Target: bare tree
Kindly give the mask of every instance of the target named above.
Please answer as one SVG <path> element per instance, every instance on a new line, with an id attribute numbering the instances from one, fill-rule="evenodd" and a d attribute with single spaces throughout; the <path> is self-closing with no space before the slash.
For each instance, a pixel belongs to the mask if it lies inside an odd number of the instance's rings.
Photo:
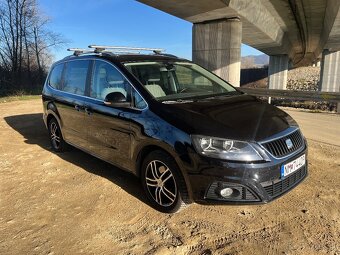
<path id="1" fill-rule="evenodd" d="M 9 79 L 8 83 L 12 89 L 27 89 L 22 83 L 28 84 L 27 79 L 29 79 L 29 85 L 28 89 L 37 84 L 41 86 L 46 72 L 46 66 L 42 61 L 50 58 L 50 52 L 51 48 L 66 44 L 62 36 L 47 29 L 49 20 L 39 10 L 36 0 L 0 0 L 0 65 L 2 72 L 6 72 Z M 0 95 L 1 90 L 4 86 L 0 83 Z"/>

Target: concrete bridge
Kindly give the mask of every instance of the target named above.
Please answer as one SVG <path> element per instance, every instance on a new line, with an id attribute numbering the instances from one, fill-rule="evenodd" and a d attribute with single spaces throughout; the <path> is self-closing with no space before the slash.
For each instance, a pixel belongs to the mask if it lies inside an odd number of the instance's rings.
<path id="1" fill-rule="evenodd" d="M 233 84 L 239 87 L 240 74 L 241 42 L 259 50 L 270 56 L 269 71 L 269 88 L 278 89 L 285 89 L 287 81 L 287 71 L 289 67 L 294 67 L 311 65 L 321 60 L 320 90 L 331 92 L 340 92 L 340 0 L 205 0 L 137 0 L 143 3 L 193 23 L 193 61 L 202 65 Z"/>

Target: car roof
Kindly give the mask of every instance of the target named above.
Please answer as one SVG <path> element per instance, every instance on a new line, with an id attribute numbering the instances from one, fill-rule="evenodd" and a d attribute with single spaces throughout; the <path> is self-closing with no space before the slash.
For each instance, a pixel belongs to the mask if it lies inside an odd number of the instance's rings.
<path id="1" fill-rule="evenodd" d="M 83 59 L 96 58 L 100 59 L 111 60 L 112 62 L 116 62 L 125 63 L 131 62 L 158 61 L 163 61 L 180 62 L 184 61 L 189 62 L 191 61 L 181 58 L 179 58 L 173 55 L 167 54 L 121 54 L 119 55 L 103 53 L 95 54 L 83 54 L 78 56 L 72 55 L 68 56 L 61 60 L 56 62 L 55 64 L 63 62 L 69 60 Z"/>

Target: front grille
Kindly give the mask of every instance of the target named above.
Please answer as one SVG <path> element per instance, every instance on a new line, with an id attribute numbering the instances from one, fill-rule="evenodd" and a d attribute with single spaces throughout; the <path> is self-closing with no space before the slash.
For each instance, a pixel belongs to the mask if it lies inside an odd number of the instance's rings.
<path id="1" fill-rule="evenodd" d="M 259 201 L 258 197 L 251 191 L 247 188 L 243 186 L 236 184 L 219 182 L 215 182 L 210 185 L 210 186 L 206 193 L 206 198 L 209 199 L 217 200 L 222 201 L 237 201 L 242 202 L 242 201 L 246 202 Z M 217 191 L 222 188 L 227 188 L 225 187 L 229 187 L 237 190 L 239 194 L 237 195 L 239 196 L 234 196 L 226 199 L 219 195 Z"/>
<path id="2" fill-rule="evenodd" d="M 271 154 L 275 157 L 279 158 L 284 157 L 296 151 L 302 147 L 304 143 L 303 138 L 299 130 L 296 130 L 296 131 L 278 139 L 267 142 L 261 143 L 262 146 Z M 285 142 L 289 139 L 290 139 L 292 143 L 292 146 L 289 150 L 287 143 Z"/>
<path id="3" fill-rule="evenodd" d="M 306 165 L 298 170 L 294 173 L 282 180 L 276 182 L 274 181 L 270 184 L 267 182 L 263 184 L 261 184 L 262 186 L 270 197 L 274 198 L 289 190 L 302 180 L 306 175 L 307 172 Z"/>

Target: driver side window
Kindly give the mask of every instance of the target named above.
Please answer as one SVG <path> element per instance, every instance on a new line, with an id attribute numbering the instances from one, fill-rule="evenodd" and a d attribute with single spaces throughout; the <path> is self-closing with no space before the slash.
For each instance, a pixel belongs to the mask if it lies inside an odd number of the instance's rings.
<path id="1" fill-rule="evenodd" d="M 94 65 L 94 69 L 91 83 L 90 96 L 97 99 L 104 100 L 109 93 L 118 92 L 122 93 L 126 98 L 129 98 L 130 86 L 128 82 L 120 72 L 114 67 L 107 62 L 99 61 L 95 61 Z"/>

